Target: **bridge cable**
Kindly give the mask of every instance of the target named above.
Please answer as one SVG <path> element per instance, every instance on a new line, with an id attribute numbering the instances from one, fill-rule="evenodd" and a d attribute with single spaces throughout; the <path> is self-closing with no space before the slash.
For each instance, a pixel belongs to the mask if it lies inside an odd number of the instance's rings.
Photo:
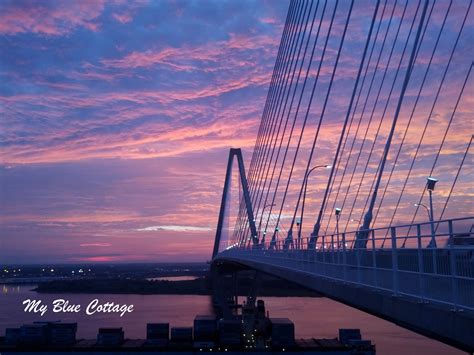
<path id="1" fill-rule="evenodd" d="M 449 130 L 451 126 L 453 119 L 455 115 L 460 101 L 464 92 L 467 83 L 470 76 L 473 65 L 472 62 L 467 74 L 461 90 L 459 94 L 452 114 L 451 115 L 442 140 L 431 169 L 429 177 L 431 176 L 436 166 L 438 159 L 443 147 Z M 413 216 L 412 221 L 410 224 L 413 225 L 415 219 L 426 190 L 426 186 L 423 190 L 419 200 L 417 204 L 417 207 Z M 402 247 L 404 247 L 406 243 L 407 238 L 405 237 Z M 410 226 L 408 230 L 407 235 L 408 236 L 410 232 L 412 227 Z M 431 118 L 431 113 L 430 116 Z"/>
<path id="2" fill-rule="evenodd" d="M 359 196 L 360 191 L 369 166 L 370 165 L 370 161 L 374 151 L 376 143 L 378 139 L 381 127 L 386 115 L 387 111 L 396 83 L 398 76 L 401 72 L 400 70 L 407 47 L 409 41 L 409 37 L 411 36 L 419 9 L 419 5 L 418 7 L 415 16 L 413 17 L 413 21 L 410 30 L 409 35 L 405 44 L 402 56 L 398 65 L 396 76 L 393 82 L 387 99 L 385 105 L 382 115 L 382 119 L 379 123 L 374 139 L 371 146 L 369 155 L 360 180 L 354 199 L 353 199 L 349 215 L 345 225 L 344 230 L 346 232 L 350 222 L 352 221 L 351 217 L 354 212 L 354 208 Z M 378 165 L 373 177 L 371 185 L 368 191 L 371 191 L 375 183 L 382 161 L 382 157 L 380 157 Z M 369 201 L 370 194 L 366 197 L 364 206 L 361 211 L 362 216 L 359 218 L 362 220 L 363 215 Z M 419 51 L 417 51 L 414 62 L 416 62 Z M 432 11 L 431 11 L 428 17 L 427 24 L 430 18 Z M 374 108 L 371 115 L 374 115 L 376 106 Z M 421 43 L 423 39 L 425 33 L 424 31 L 420 43 Z M 425 26 L 425 32 L 427 27 Z M 419 45 L 418 49 L 421 47 Z M 433 7 L 430 9 L 433 10 Z M 365 136 L 364 141 L 365 143 Z M 380 96 L 380 90 L 379 93 Z"/>
<path id="3" fill-rule="evenodd" d="M 362 81 L 354 108 L 349 125 L 349 128 L 345 137 L 344 142 L 342 146 L 342 151 L 341 155 L 338 160 L 336 167 L 335 174 L 331 182 L 331 186 L 329 192 L 329 196 L 331 196 L 335 183 L 338 173 L 340 164 L 342 160 L 346 145 L 351 131 L 356 110 L 357 110 L 363 89 L 365 85 L 365 80 L 367 79 L 367 75 L 375 48 L 385 12 L 387 5 L 387 1 L 385 1 L 379 23 L 378 24 L 375 36 L 375 40 L 373 42 L 368 60 L 365 69 L 364 76 Z M 323 216 L 324 216 L 328 207 L 327 203 L 324 208 Z M 339 186 L 338 192 L 339 194 L 340 184 Z M 334 201 L 333 208 L 336 201 Z M 337 193 L 335 200 L 337 199 Z M 303 197 L 303 202 L 305 200 Z M 303 203 L 302 210 L 304 206 Z"/>
<path id="4" fill-rule="evenodd" d="M 260 208 L 262 200 L 268 179 L 268 176 L 278 140 L 278 138 L 280 135 L 281 128 L 285 114 L 295 75 L 301 52 L 308 25 L 313 4 L 311 0 L 311 5 L 308 12 L 306 21 L 305 25 L 299 46 L 290 81 L 283 108 L 283 110 L 281 113 L 281 118 L 279 122 L 275 140 L 271 152 L 270 159 L 268 163 L 263 170 L 267 170 L 261 176 L 265 175 L 263 180 L 264 184 L 261 188 L 262 191 L 256 199 L 259 202 L 255 204 L 257 212 Z M 277 117 L 280 117 L 280 112 L 281 106 L 280 106 L 277 113 Z M 308 39 L 310 38 L 311 32 L 308 33 Z M 293 64 L 294 54 L 293 52 L 292 65 Z M 295 90 L 298 83 L 296 81 Z M 293 65 L 290 66 L 290 71 L 293 66 Z M 299 40 L 299 34 L 298 37 L 297 44 Z M 258 188 L 260 191 L 260 184 Z M 302 64 L 304 60 L 304 56 L 302 62 Z M 291 105 L 289 109 L 291 111 Z"/>
<path id="5" fill-rule="evenodd" d="M 254 170 L 253 172 L 255 161 L 256 155 L 260 147 L 263 130 L 266 122 L 267 113 L 271 98 L 272 99 L 277 79 L 280 74 L 280 70 L 283 53 L 285 52 L 287 40 L 287 37 L 289 30 L 291 20 L 292 22 L 296 1 L 292 0 L 288 11 L 282 36 L 279 46 L 277 57 L 275 62 L 272 76 L 269 89 L 266 100 L 258 133 L 257 134 L 256 143 L 253 150 L 252 157 L 249 169 L 248 179 L 250 184 L 253 179 Z"/>
<path id="6" fill-rule="evenodd" d="M 370 162 L 370 158 L 372 155 L 376 142 L 380 128 L 379 124 L 376 137 L 372 144 L 369 159 L 365 168 L 359 185 L 354 199 L 351 208 L 348 219 L 346 223 L 344 231 L 347 231 L 348 225 L 351 220 L 355 205 L 357 201 L 359 194 L 362 182 L 366 174 L 367 169 Z M 421 47 L 421 43 L 427 30 L 429 21 L 433 12 L 434 7 L 434 3 L 433 3 L 423 34 L 417 52 L 415 56 L 415 63 L 416 61 Z M 382 116 L 385 117 L 392 93 L 396 83 L 396 78 L 392 85 Z M 376 180 L 377 174 L 379 171 L 382 159 L 380 159 L 377 169 L 372 180 L 371 186 L 368 191 L 372 190 Z M 366 208 L 369 201 L 370 195 L 368 195 L 365 200 L 364 206 L 361 212 L 360 220 L 362 220 L 364 212 Z M 403 52 L 402 58 L 403 57 L 408 43 L 408 39 Z M 402 62 L 401 60 L 398 65 L 399 71 Z M 414 22 L 413 22 L 410 31 L 410 35 L 413 28 Z M 414 20 L 416 19 L 416 14 Z M 397 77 L 399 72 L 398 70 Z"/>
<path id="7" fill-rule="evenodd" d="M 354 134 L 354 139 L 351 145 L 350 150 L 347 156 L 347 160 L 344 169 L 343 174 L 341 178 L 339 187 L 343 186 L 342 185 L 352 152 L 356 141 L 356 137 L 359 131 L 364 115 L 373 85 L 374 84 L 378 69 L 386 43 L 392 22 L 393 16 L 397 5 L 397 1 L 395 1 L 390 17 L 380 50 L 376 63 L 374 67 L 374 72 L 367 92 L 367 96 L 359 119 L 356 131 Z M 348 184 L 348 187 L 351 185 L 353 178 L 355 170 L 357 166 L 367 133 L 373 119 L 373 112 L 368 123 L 367 128 L 364 139 L 361 146 L 357 159 L 354 165 L 354 170 Z M 349 188 L 348 188 L 344 198 L 341 208 L 344 208 L 345 203 L 348 193 Z M 396 45 L 396 37 L 393 43 L 391 55 Z M 385 74 L 381 83 L 379 94 L 382 88 L 385 77 Z M 332 213 L 330 213 L 328 224 L 328 226 L 331 220 Z M 387 62 L 386 70 L 391 58 L 390 56 Z M 375 101 L 374 110 L 378 99 L 378 95 Z M 339 188 L 335 199 L 335 203 L 339 193 Z M 399 29 L 401 25 L 403 20 L 403 16 L 399 27 Z M 327 228 L 325 232 L 326 234 Z M 323 214 L 324 216 L 324 209 Z M 354 113 L 355 116 L 355 110 Z"/>
<path id="8" fill-rule="evenodd" d="M 324 45 L 322 52 L 321 58 L 315 78 L 315 82 L 313 87 L 310 104 L 309 102 L 307 113 L 304 118 L 301 131 L 299 138 L 295 155 L 295 160 L 299 148 L 304 130 L 307 122 L 309 110 L 316 86 L 318 82 L 319 76 L 324 59 L 326 54 L 326 50 L 333 25 L 335 16 L 337 9 L 338 4 L 339 0 L 337 0 L 332 14 L 327 36 Z M 272 201 L 272 206 L 275 200 L 284 166 L 290 143 L 293 131 L 299 112 L 300 105 L 301 103 L 309 74 L 310 69 L 313 61 L 313 58 L 317 43 L 317 38 L 314 43 L 311 58 L 309 62 L 305 78 L 295 114 L 295 116 L 289 138 L 288 143 L 285 150 L 284 158 L 283 158 L 280 171 Z M 277 220 L 278 221 L 277 225 L 279 224 L 284 203 L 283 200 Z M 275 244 L 276 233 L 276 229 L 272 236 L 272 243 Z M 321 21 L 318 30 L 319 35 L 319 30 L 323 21 Z M 270 207 L 270 211 L 273 209 Z M 327 1 L 325 5 L 326 8 Z M 323 16 L 324 18 L 324 11 Z M 268 226 L 268 219 L 267 224 Z"/>
<path id="9" fill-rule="evenodd" d="M 381 127 L 386 116 L 388 107 L 390 103 L 390 100 L 394 91 L 398 76 L 401 72 L 401 68 L 408 46 L 409 40 L 412 34 L 421 3 L 419 2 L 412 22 L 410 28 L 397 68 L 394 80 L 393 81 L 386 101 L 385 102 L 385 106 L 381 116 L 370 150 L 367 161 L 365 164 L 363 172 L 359 182 L 357 185 L 358 187 L 350 209 L 344 230 L 346 232 L 354 210 L 362 185 L 365 176 L 370 163 L 370 160 L 374 151 L 375 145 L 379 136 Z M 385 68 L 380 87 L 371 113 L 370 120 L 373 118 L 379 99 L 388 70 L 391 57 Z M 371 190 L 373 186 L 383 158 L 381 157 L 376 171 L 374 175 L 374 179 L 371 187 L 369 191 Z M 364 146 L 367 136 L 369 127 L 367 127 L 361 148 Z M 368 202 L 370 195 L 367 195 L 366 203 L 361 213 L 363 214 Z M 355 169 L 352 173 L 355 174 Z"/>
<path id="10" fill-rule="evenodd" d="M 473 140 L 474 135 L 471 135 L 471 137 L 459 166 L 450 190 L 449 192 L 446 200 L 439 218 L 439 220 L 442 220 L 449 201 L 459 176 L 462 168 L 464 164 L 466 157 L 467 156 Z M 437 224 L 436 229 L 436 231 L 439 225 L 440 224 Z"/>
<path id="11" fill-rule="evenodd" d="M 294 55 L 295 54 L 301 32 L 300 29 L 300 20 L 303 19 L 306 13 L 308 2 L 304 9 L 304 15 L 302 11 L 299 16 L 296 28 L 298 29 L 298 33 L 297 38 L 295 43 L 293 36 L 292 43 L 290 53 L 290 60 L 287 64 L 283 77 L 284 77 L 284 84 L 280 86 L 277 100 L 278 102 L 277 106 L 274 106 L 271 113 L 271 132 L 270 139 L 265 142 L 266 148 L 267 148 L 262 156 L 260 167 L 258 168 L 258 172 L 255 189 L 252 195 L 252 203 L 255 204 L 257 198 L 260 190 L 260 186 L 263 175 L 269 154 L 271 145 L 275 132 L 276 124 L 286 90 L 288 82 L 287 76 L 289 73 L 293 65 Z M 248 227 L 247 225 L 244 232 L 246 236 Z M 258 207 L 256 211 L 258 212 Z M 283 90 L 280 88 L 283 87 Z"/>
<path id="12" fill-rule="evenodd" d="M 281 88 L 281 83 L 288 64 L 288 59 L 295 27 L 297 28 L 299 14 L 303 6 L 296 5 L 296 12 L 292 10 L 291 15 L 287 24 L 286 35 L 282 40 L 280 44 L 284 42 L 284 45 L 282 51 L 281 61 L 278 66 L 274 87 L 271 93 L 269 91 L 268 101 L 268 105 L 264 114 L 264 118 L 267 123 L 264 128 L 261 141 L 261 148 L 257 151 L 255 161 L 255 167 L 254 171 L 258 172 L 258 166 L 260 165 L 261 153 L 264 149 L 266 137 L 268 132 L 269 123 L 270 112 L 276 101 L 275 99 Z M 243 205 L 241 215 L 242 220 L 241 220 L 238 234 L 242 234 L 242 225 L 245 225 L 245 205 Z M 254 174 L 252 174 L 249 189 L 251 189 L 250 193 L 252 194 L 256 182 L 254 178 Z M 299 3 L 303 5 L 303 2 Z"/>
<path id="13" fill-rule="evenodd" d="M 354 85 L 350 101 L 348 107 L 347 112 L 341 133 L 328 180 L 324 196 L 322 200 L 318 217 L 313 230 L 312 237 L 316 239 L 319 232 L 319 228 L 323 212 L 328 195 L 329 190 L 335 170 L 336 163 L 339 157 L 340 151 L 350 117 L 355 97 L 366 58 L 371 39 L 374 26 L 376 21 L 378 10 L 380 5 L 380 1 L 377 1 L 365 45 L 363 53 Z M 300 191 L 294 213 L 291 228 L 295 220 L 303 189 L 307 179 L 303 179 L 302 185 Z M 329 88 L 321 117 L 320 124 L 322 122 L 329 94 L 330 88 Z M 311 153 L 304 176 L 307 176 L 311 163 L 312 153 Z M 337 63 L 333 73 L 333 80 L 337 67 Z M 317 135 L 313 144 L 313 150 L 315 146 L 317 137 Z M 342 49 L 342 42 L 339 50 L 340 52 Z M 300 232 L 297 239 L 301 239 Z M 382 12 L 381 22 L 384 14 Z M 304 212 L 302 210 L 302 218 Z M 375 42 L 377 37 L 376 36 L 374 40 Z M 344 36 L 342 41 L 344 41 Z"/>
<path id="14" fill-rule="evenodd" d="M 276 168 L 280 154 L 284 138 L 285 137 L 288 124 L 294 101 L 300 80 L 301 75 L 310 41 L 317 13 L 318 12 L 319 2 L 318 2 L 315 9 L 310 29 L 309 34 L 307 38 L 305 48 L 299 69 L 295 87 L 294 88 L 292 98 L 289 107 L 283 130 L 283 133 L 281 137 L 279 146 L 277 150 L 277 154 L 273 166 L 269 184 L 266 192 L 263 207 L 267 206 L 269 194 L 271 189 L 272 184 Z M 263 218 L 263 212 L 260 217 L 259 224 L 259 230 L 262 224 Z M 267 173 L 266 180 L 268 177 L 268 171 Z"/>
<path id="15" fill-rule="evenodd" d="M 277 56 L 274 67 L 269 89 L 258 132 L 251 160 L 248 177 L 249 185 L 249 189 L 253 184 L 253 171 L 257 153 L 260 147 L 262 134 L 266 121 L 266 115 L 270 101 L 273 95 L 277 79 L 280 75 L 281 62 L 286 48 L 287 38 L 296 5 L 296 1 L 292 0 L 289 6 L 281 41 L 279 47 Z M 239 213 L 236 222 L 236 227 L 234 227 L 234 241 L 238 231 L 237 224 L 242 223 L 242 214 L 245 208 L 243 199 L 239 197 L 240 205 Z"/>
<path id="16" fill-rule="evenodd" d="M 377 197 L 377 193 L 379 188 L 385 165 L 398 119 L 407 87 L 410 79 L 414 64 L 414 58 L 419 41 L 425 18 L 428 5 L 428 0 L 426 0 L 424 6 L 417 32 L 408 64 L 399 99 L 387 140 L 385 144 L 381 165 L 377 176 L 377 180 L 373 191 L 368 211 L 365 215 L 363 224 L 356 236 L 358 242 L 356 246 L 366 247 L 368 236 L 367 231 L 370 226 L 372 217 L 372 211 Z"/>
<path id="17" fill-rule="evenodd" d="M 451 1 L 445 16 L 441 27 L 439 32 L 432 52 L 419 89 L 417 94 L 416 99 L 405 129 L 403 135 L 402 139 L 393 163 L 384 191 L 378 204 L 378 208 L 373 221 L 373 226 L 377 219 L 383 202 L 390 183 L 404 143 L 408 132 L 412 122 L 422 92 L 424 88 L 427 77 L 430 70 L 433 59 L 437 50 L 440 39 L 447 20 L 452 3 Z M 389 225 L 393 225 L 392 224 L 395 214 L 394 212 L 390 221 Z M 402 194 L 400 194 L 397 207 L 401 199 Z"/>
<path id="18" fill-rule="evenodd" d="M 256 169 L 255 170 L 256 174 L 253 188 L 250 192 L 253 201 L 255 193 L 255 185 L 258 181 L 261 170 L 261 164 L 263 163 L 263 159 L 268 149 L 268 141 L 270 137 L 270 133 L 273 126 L 275 107 L 279 107 L 280 103 L 281 92 L 284 85 L 286 85 L 286 78 L 294 43 L 294 39 L 298 31 L 301 17 L 303 13 L 303 6 L 298 8 L 296 21 L 291 24 L 291 33 L 286 50 L 283 69 L 279 78 L 276 93 L 272 96 L 269 108 L 267 112 L 267 122 L 264 139 L 263 138 L 262 147 L 258 153 Z M 301 5 L 305 4 L 301 1 Z"/>
<path id="19" fill-rule="evenodd" d="M 378 125 L 374 139 L 373 139 L 369 154 L 354 198 L 352 202 L 351 208 L 343 231 L 346 232 L 350 222 L 361 188 L 363 182 L 366 175 L 369 164 L 374 151 L 375 146 L 379 136 L 380 130 L 386 114 L 398 76 L 401 73 L 400 70 L 410 37 L 412 33 L 419 9 L 420 3 L 418 5 L 415 15 L 411 24 L 410 30 L 399 62 L 395 77 L 394 79 L 382 114 L 382 118 Z M 427 20 L 417 53 L 416 53 L 414 62 L 415 64 L 419 53 L 419 49 L 423 40 L 434 6 L 433 6 L 428 16 Z M 373 188 L 377 174 L 379 170 L 382 156 L 379 161 L 378 166 L 374 175 L 369 192 Z M 371 115 L 371 120 L 375 112 L 375 111 L 382 88 L 381 86 L 377 95 L 376 104 L 373 108 Z M 369 200 L 370 195 L 368 195 L 361 213 L 363 214 Z M 389 63 L 387 63 L 387 66 L 383 75 L 382 83 L 384 83 Z M 366 131 L 362 146 L 363 147 L 365 143 L 367 134 L 367 129 Z M 355 174 L 355 169 L 351 178 Z M 360 152 L 358 157 L 360 157 Z M 361 215 L 360 219 L 362 219 Z M 393 47 L 392 52 L 393 54 Z"/>
<path id="20" fill-rule="evenodd" d="M 283 159 L 282 160 L 280 172 L 278 177 L 277 182 L 270 207 L 269 215 L 272 211 L 275 203 L 276 194 L 278 190 L 279 184 L 283 170 L 284 164 L 285 163 L 289 147 L 297 119 L 302 99 L 309 75 L 311 66 L 313 62 L 313 59 L 319 37 L 320 32 L 323 21 L 324 15 L 326 8 L 327 2 L 325 2 L 322 12 L 322 17 L 320 23 L 319 21 L 318 29 L 315 40 L 313 46 L 312 51 L 306 72 L 305 78 L 303 84 L 300 97 L 298 101 L 297 108 L 295 113 L 293 122 L 288 139 Z M 268 230 L 269 218 L 267 218 L 266 225 L 264 230 Z M 322 55 L 321 64 L 324 57 Z M 317 73 L 316 77 L 319 75 Z"/>
<path id="21" fill-rule="evenodd" d="M 332 72 L 322 110 L 320 116 L 312 146 L 308 160 L 308 162 L 305 173 L 306 174 L 310 167 L 311 163 L 312 157 L 314 153 L 316 142 L 317 141 L 329 98 L 334 80 L 335 74 L 337 70 L 341 53 L 348 27 L 350 18 L 353 10 L 354 1 L 351 1 L 351 3 L 347 18 L 345 22 L 344 28 L 342 36 L 339 47 L 337 52 L 335 64 Z M 284 205 L 293 171 L 295 164 L 298 151 L 297 149 L 290 171 L 288 180 L 284 194 L 282 199 L 282 203 L 278 218 L 280 218 Z M 292 240 L 292 230 L 295 222 L 295 218 L 293 218 L 289 226 L 287 240 Z M 312 94 L 310 98 L 306 114 L 308 117 L 311 105 L 315 90 L 315 86 L 314 85 Z M 300 190 L 300 197 L 303 189 L 303 184 Z M 296 210 L 298 208 L 299 198 L 296 206 Z M 301 135 L 299 143 L 301 142 L 302 137 Z"/>

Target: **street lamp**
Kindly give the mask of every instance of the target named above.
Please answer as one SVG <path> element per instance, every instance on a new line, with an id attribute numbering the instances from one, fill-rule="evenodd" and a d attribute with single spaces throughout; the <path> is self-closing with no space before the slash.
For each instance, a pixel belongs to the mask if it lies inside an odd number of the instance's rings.
<path id="1" fill-rule="evenodd" d="M 431 242 L 428 245 L 428 247 L 434 248 L 438 247 L 436 245 L 435 237 L 434 220 L 432 193 L 438 180 L 437 179 L 432 177 L 428 177 L 426 187 L 429 193 L 430 207 L 430 212 L 432 212 L 428 215 L 430 216 L 430 221 L 432 238 Z"/>
<path id="2" fill-rule="evenodd" d="M 270 242 L 269 249 L 273 250 L 276 246 L 277 235 L 280 230 L 280 228 L 278 225 L 275 227 L 275 231 L 273 236 Z"/>
<path id="3" fill-rule="evenodd" d="M 342 209 L 337 207 L 335 209 L 336 222 L 336 226 L 337 244 L 339 250 L 339 222 L 340 216 Z"/>
<path id="4" fill-rule="evenodd" d="M 318 165 L 313 167 L 306 173 L 303 181 L 304 185 L 304 192 L 303 197 L 301 214 L 300 221 L 298 236 L 298 247 L 299 247 L 301 239 L 301 233 L 303 222 L 304 211 L 306 195 L 307 191 L 307 187 L 309 176 L 315 169 L 320 168 L 324 168 L 329 169 L 333 167 L 330 165 Z"/>
<path id="5" fill-rule="evenodd" d="M 265 208 L 270 207 L 271 207 L 275 206 L 274 202 L 273 204 L 269 204 L 265 205 L 262 209 L 262 213 L 259 224 L 258 231 L 260 231 L 261 225 L 262 220 Z M 263 233 L 263 235 L 262 239 L 261 244 L 263 244 L 265 243 L 266 229 L 265 229 Z"/>
<path id="6" fill-rule="evenodd" d="M 427 180 L 427 188 L 429 191 L 433 191 L 435 187 L 435 185 L 438 181 L 438 179 L 432 177 L 428 177 Z"/>
<path id="7" fill-rule="evenodd" d="M 431 221 L 431 214 L 429 209 L 425 204 L 419 203 L 415 203 L 414 206 L 417 207 L 423 207 L 426 211 L 428 215 L 429 220 Z"/>
<path id="8" fill-rule="evenodd" d="M 298 228 L 298 237 L 297 246 L 298 250 L 300 248 L 299 243 L 300 245 L 301 228 L 301 217 L 297 217 L 295 223 L 296 221 L 296 224 Z"/>
<path id="9" fill-rule="evenodd" d="M 339 234 L 339 219 L 341 216 L 341 211 L 343 210 L 338 207 L 337 206 L 334 210 L 334 212 L 336 215 L 336 234 Z"/>

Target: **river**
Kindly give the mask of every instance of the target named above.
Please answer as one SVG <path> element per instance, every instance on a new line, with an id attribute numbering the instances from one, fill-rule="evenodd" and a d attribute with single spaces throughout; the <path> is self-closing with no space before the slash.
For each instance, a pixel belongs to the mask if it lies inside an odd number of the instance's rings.
<path id="1" fill-rule="evenodd" d="M 34 285 L 0 285 L 0 335 L 3 335 L 6 327 L 17 327 L 25 323 L 41 320 L 57 320 L 78 322 L 78 338 L 95 338 L 99 327 L 123 327 L 127 338 L 146 338 L 146 324 L 153 322 L 169 322 L 171 326 L 192 326 L 195 314 L 208 314 L 212 312 L 210 296 L 185 295 L 81 294 L 39 294 L 33 291 Z M 363 338 L 372 340 L 377 345 L 377 354 L 388 355 L 411 354 L 449 355 L 464 354 L 461 351 L 399 327 L 391 323 L 326 298 L 294 297 L 264 297 L 266 307 L 272 317 L 289 317 L 295 324 L 296 337 L 301 338 L 337 338 L 338 328 L 361 328 Z M 66 299 L 75 304 L 80 304 L 83 309 L 96 297 L 101 302 L 112 302 L 120 304 L 134 305 L 134 311 L 121 317 L 117 314 L 95 314 L 88 317 L 84 311 L 72 314 L 64 313 L 54 313 L 50 310 L 42 317 L 38 314 L 24 313 L 22 302 L 26 299 L 40 299 L 45 304 L 51 305 L 52 301 L 59 298 Z"/>

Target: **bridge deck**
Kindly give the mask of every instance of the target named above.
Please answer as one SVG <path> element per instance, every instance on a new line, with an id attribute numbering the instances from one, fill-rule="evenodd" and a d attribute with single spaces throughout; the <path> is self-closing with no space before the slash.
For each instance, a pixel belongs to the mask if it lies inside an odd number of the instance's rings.
<path id="1" fill-rule="evenodd" d="M 399 249 L 395 260 L 390 250 L 324 250 L 268 250 L 232 248 L 219 253 L 214 262 L 233 262 L 285 278 L 322 293 L 329 297 L 396 323 L 407 328 L 470 352 L 474 349 L 474 284 L 472 275 L 459 275 L 452 277 L 452 262 L 453 258 L 459 270 L 468 270 L 465 266 L 469 264 L 472 273 L 474 260 L 473 251 L 465 249 L 424 249 L 423 253 L 426 257 L 419 263 L 419 249 Z"/>

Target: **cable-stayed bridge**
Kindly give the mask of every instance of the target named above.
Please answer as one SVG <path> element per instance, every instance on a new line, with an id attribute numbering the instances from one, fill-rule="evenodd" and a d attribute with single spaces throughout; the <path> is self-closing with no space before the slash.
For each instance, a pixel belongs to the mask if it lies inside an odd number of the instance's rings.
<path id="1" fill-rule="evenodd" d="M 387 0 L 383 1 L 313 1 L 293 0 L 290 4 L 256 141 L 247 172 L 240 148 L 230 150 L 213 255 L 213 264 L 242 265 L 286 278 L 318 291 L 330 297 L 468 351 L 474 350 L 474 237 L 472 139 L 473 90 L 471 73 L 474 55 L 471 36 L 474 28 L 472 1 Z"/>

